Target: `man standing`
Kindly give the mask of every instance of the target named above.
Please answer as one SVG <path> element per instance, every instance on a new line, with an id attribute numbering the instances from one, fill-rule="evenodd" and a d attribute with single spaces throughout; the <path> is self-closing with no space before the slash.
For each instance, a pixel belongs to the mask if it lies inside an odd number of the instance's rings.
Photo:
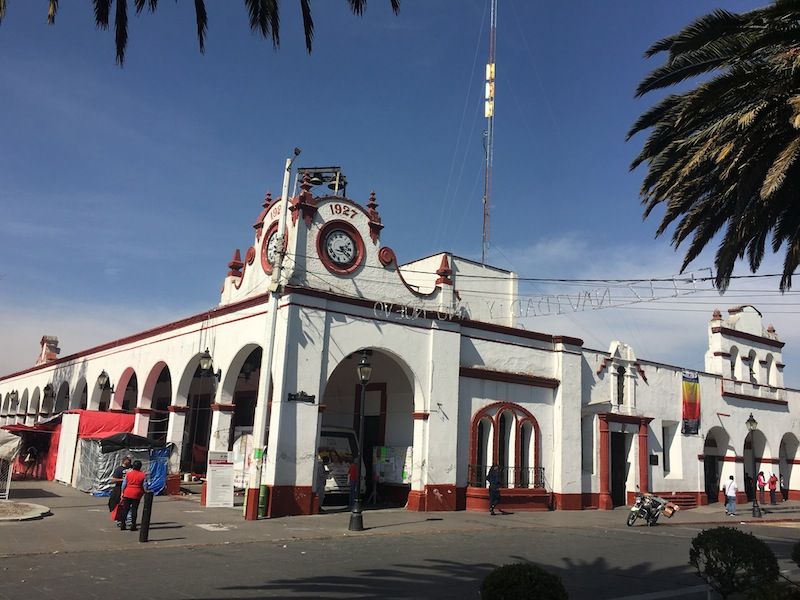
<path id="1" fill-rule="evenodd" d="M 736 496 L 738 489 L 732 474 L 725 485 L 724 489 L 726 500 L 725 506 L 726 510 L 726 515 L 732 516 L 736 516 Z"/>
<path id="2" fill-rule="evenodd" d="M 489 506 L 491 515 L 495 515 L 495 508 L 500 501 L 499 482 L 499 470 L 497 465 L 492 465 L 487 475 L 487 480 L 489 492 Z"/>
<path id="3" fill-rule="evenodd" d="M 123 458 L 121 465 L 117 466 L 112 473 L 111 480 L 114 484 L 114 486 L 109 497 L 108 503 L 109 511 L 113 512 L 118 505 L 120 504 L 122 496 L 122 483 L 126 474 L 131 468 L 131 456 L 127 456 Z"/>
<path id="4" fill-rule="evenodd" d="M 349 468 L 348 472 L 349 494 L 349 508 L 352 509 L 354 505 L 357 495 L 360 491 L 359 487 L 360 487 L 358 479 L 358 461 L 360 460 L 360 456 L 355 456 Z"/>

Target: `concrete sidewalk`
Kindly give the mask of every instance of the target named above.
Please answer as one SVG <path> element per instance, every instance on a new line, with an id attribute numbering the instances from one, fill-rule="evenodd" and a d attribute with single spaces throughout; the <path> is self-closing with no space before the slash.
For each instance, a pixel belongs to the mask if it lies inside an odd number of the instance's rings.
<path id="1" fill-rule="evenodd" d="M 466 511 L 421 513 L 397 509 L 368 510 L 364 515 L 365 532 L 348 532 L 349 513 L 342 510 L 325 514 L 256 521 L 244 521 L 241 509 L 207 508 L 200 505 L 198 495 L 157 497 L 154 501 L 149 544 L 139 544 L 138 533 L 117 530 L 109 515 L 106 498 L 93 497 L 77 490 L 54 482 L 24 481 L 12 484 L 10 500 L 44 505 L 50 508 L 51 514 L 39 520 L 19 522 L 0 522 L 0 556 L 113 550 L 144 546 L 161 547 L 197 546 L 270 541 L 276 542 L 310 539 L 330 539 L 345 536 L 406 535 L 443 532 L 475 532 L 508 528 L 596 528 L 617 529 L 626 527 L 627 508 L 619 508 L 613 511 L 578 511 L 520 512 L 495 516 Z M 671 519 L 662 518 L 662 527 L 736 524 L 745 522 L 774 523 L 800 521 L 800 502 L 791 501 L 772 507 L 766 505 L 763 519 L 751 519 L 749 505 L 740 505 L 738 517 L 726 517 L 722 504 L 680 511 Z"/>

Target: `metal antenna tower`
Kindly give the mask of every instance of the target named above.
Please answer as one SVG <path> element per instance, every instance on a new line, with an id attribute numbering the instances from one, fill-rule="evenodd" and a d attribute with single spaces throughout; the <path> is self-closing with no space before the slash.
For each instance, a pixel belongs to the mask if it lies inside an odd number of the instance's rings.
<path id="1" fill-rule="evenodd" d="M 491 0 L 489 51 L 488 61 L 486 67 L 485 102 L 485 117 L 487 121 L 487 128 L 484 134 L 485 166 L 485 174 L 483 200 L 483 220 L 482 243 L 481 263 L 485 264 L 486 254 L 488 250 L 490 225 L 490 205 L 493 152 L 494 102 L 495 92 L 496 29 L 497 0 Z"/>

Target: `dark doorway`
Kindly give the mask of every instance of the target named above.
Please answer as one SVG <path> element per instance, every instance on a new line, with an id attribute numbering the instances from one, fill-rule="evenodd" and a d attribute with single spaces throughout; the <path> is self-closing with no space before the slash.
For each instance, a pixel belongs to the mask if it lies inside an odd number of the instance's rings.
<path id="1" fill-rule="evenodd" d="M 213 376 L 203 372 L 198 365 L 189 391 L 188 398 L 189 405 L 184 426 L 183 439 L 181 450 L 181 471 L 196 474 L 205 474 L 207 467 L 207 456 L 211 425 L 211 403 L 215 381 Z"/>
<path id="2" fill-rule="evenodd" d="M 709 504 L 718 502 L 719 493 L 718 492 L 720 486 L 719 479 L 718 460 L 716 456 L 710 455 L 706 455 L 704 459 L 705 488 Z"/>
<path id="3" fill-rule="evenodd" d="M 620 432 L 611 432 L 610 448 L 611 452 L 611 495 L 613 506 L 623 506 L 627 504 L 626 499 L 626 488 L 627 468 L 625 434 Z"/>
<path id="4" fill-rule="evenodd" d="M 364 439 L 363 460 L 365 469 L 366 497 L 369 498 L 372 493 L 374 483 L 373 470 L 374 453 L 373 451 L 374 447 L 383 445 L 383 440 L 380 439 L 380 416 L 365 416 L 364 421 Z"/>

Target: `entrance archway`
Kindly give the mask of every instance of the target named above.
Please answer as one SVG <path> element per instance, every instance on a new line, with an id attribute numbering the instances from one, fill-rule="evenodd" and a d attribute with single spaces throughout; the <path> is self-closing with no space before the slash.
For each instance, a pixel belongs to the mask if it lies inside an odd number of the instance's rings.
<path id="1" fill-rule="evenodd" d="M 786 433 L 781 440 L 779 451 L 779 465 L 780 473 L 784 479 L 785 489 L 790 490 L 797 487 L 797 481 L 792 482 L 793 469 L 798 452 L 800 442 L 795 434 L 791 433 Z"/>
<path id="2" fill-rule="evenodd" d="M 59 387 L 52 413 L 54 415 L 69 409 L 69 384 L 65 381 Z"/>
<path id="3" fill-rule="evenodd" d="M 366 489 L 366 499 L 383 506 L 405 506 L 410 489 L 414 432 L 414 388 L 409 369 L 401 359 L 383 350 L 372 349 L 369 358 L 372 369 L 370 380 L 365 389 L 363 447 L 360 451 L 363 457 Z M 359 432 L 361 385 L 358 380 L 356 368 L 362 354 L 359 350 L 337 365 L 327 382 L 321 403 L 325 405 L 317 446 L 320 456 L 330 461 L 326 499 L 335 493 L 344 494 L 347 489 L 347 469 L 353 458 L 347 436 L 357 437 Z"/>
<path id="4" fill-rule="evenodd" d="M 147 437 L 166 442 L 169 422 L 169 409 L 172 399 L 172 384 L 170 371 L 167 365 L 161 361 L 151 372 L 143 391 L 143 404 L 149 399 L 149 406 L 143 407 L 150 410 L 148 421 Z"/>
<path id="5" fill-rule="evenodd" d="M 207 458 L 212 419 L 211 410 L 211 402 L 214 396 L 216 380 L 213 373 L 204 372 L 197 363 L 188 389 L 187 398 L 187 404 L 188 410 L 185 418 L 181 449 L 181 471 L 199 474 L 205 474 L 207 466 Z"/>
<path id="6" fill-rule="evenodd" d="M 704 481 L 704 489 L 708 503 L 715 503 L 719 501 L 719 492 L 721 488 L 721 482 L 724 459 L 729 454 L 730 438 L 727 432 L 721 427 L 712 427 L 705 436 L 703 455 Z M 731 453 L 735 456 L 735 451 Z"/>

